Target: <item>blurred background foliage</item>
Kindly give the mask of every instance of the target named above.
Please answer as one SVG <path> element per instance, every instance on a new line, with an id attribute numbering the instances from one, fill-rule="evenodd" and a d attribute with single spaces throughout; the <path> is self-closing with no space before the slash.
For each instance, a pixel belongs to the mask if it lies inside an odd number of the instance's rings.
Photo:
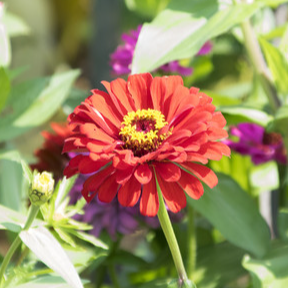
<path id="1" fill-rule="evenodd" d="M 9 68 L 0 70 L 2 97 L 6 99 L 0 107 L 0 148 L 0 204 L 19 212 L 27 211 L 27 197 L 23 193 L 27 184 L 17 157 L 6 156 L 9 151 L 17 151 L 28 164 L 36 160 L 32 153 L 44 143 L 40 132 L 44 130 L 51 131 L 50 122 L 63 122 L 76 106 L 87 97 L 92 88 L 101 88 L 100 81 L 104 79 L 110 81 L 116 77 L 110 74 L 109 57 L 121 41 L 121 34 L 135 28 L 140 24 L 151 21 L 169 4 L 170 0 L 68 0 L 6 0 L 5 4 L 7 13 L 3 21 L 7 27 L 7 33 L 11 42 L 7 65 L 11 62 Z M 287 192 L 287 178 L 285 168 L 273 161 L 256 167 L 247 156 L 243 157 L 234 151 L 230 159 L 224 158 L 218 162 L 211 161 L 210 166 L 219 173 L 219 185 L 212 191 L 206 186 L 204 196 L 196 203 L 192 199 L 189 203 L 197 212 L 196 222 L 198 248 L 195 281 L 198 287 L 288 287 L 288 275 L 282 268 L 287 264 L 288 214 L 284 208 L 268 223 L 272 227 L 275 218 L 279 217 L 277 234 L 281 238 L 271 244 L 267 225 L 258 211 L 260 194 L 283 189 Z M 271 111 L 258 78 L 254 73 L 243 44 L 243 36 L 237 26 L 226 33 L 212 39 L 213 49 L 208 55 L 181 60 L 182 63 L 194 69 L 193 75 L 184 78 L 186 87 L 196 86 L 213 98 L 213 103 L 225 116 L 228 125 L 244 122 L 255 122 L 265 126 L 272 120 Z M 161 230 L 138 231 L 130 237 L 126 236 L 118 243 L 112 243 L 105 234 L 102 241 L 109 245 L 104 247 L 93 239 L 77 237 L 91 244 L 87 250 L 87 243 L 80 249 L 70 252 L 77 254 L 80 269 L 86 279 L 91 279 L 91 283 L 84 287 L 112 287 L 107 272 L 111 263 L 116 266 L 118 276 L 123 287 L 173 287 L 167 285 L 167 274 L 174 277 L 172 260 Z M 267 5 L 252 17 L 252 22 L 260 38 L 277 45 L 287 30 L 287 4 L 278 7 L 272 0 L 271 5 Z M 187 221 L 173 225 L 184 256 L 186 252 Z M 12 232 L 8 233 L 1 231 L 0 254 L 4 255 L 9 240 L 16 236 Z M 73 247 L 70 233 L 58 227 L 57 239 Z M 40 287 L 36 279 L 29 287 Z M 11 128 L 15 123 L 19 123 L 17 132 Z M 14 273 L 23 276 L 19 268 Z M 44 100 L 46 104 L 42 110 L 40 106 Z M 280 87 L 280 91 L 285 91 L 286 87 Z M 284 67 L 284 77 L 288 75 Z M 44 269 L 40 264 L 39 269 Z"/>

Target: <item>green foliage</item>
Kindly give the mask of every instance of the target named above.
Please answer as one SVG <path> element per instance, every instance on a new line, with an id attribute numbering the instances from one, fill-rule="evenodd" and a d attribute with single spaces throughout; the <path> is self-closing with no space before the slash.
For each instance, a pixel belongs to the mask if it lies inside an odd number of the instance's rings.
<path id="1" fill-rule="evenodd" d="M 2 69 L 0 66 L 0 113 L 1 111 L 5 105 L 7 99 L 10 91 L 10 80 L 5 71 L 3 67 Z"/>
<path id="2" fill-rule="evenodd" d="M 266 287 L 280 288 L 288 286 L 287 262 L 288 252 L 288 246 L 287 242 L 275 242 L 271 250 L 262 260 L 252 258 L 248 255 L 245 256 L 243 260 L 243 267 L 249 271 L 252 277 L 253 281 L 253 287 L 257 288 Z"/>
<path id="3" fill-rule="evenodd" d="M 281 51 L 262 38 L 259 38 L 259 41 L 262 47 L 269 68 L 272 74 L 275 85 L 277 88 L 278 92 L 284 96 L 284 100 L 287 101 L 288 87 L 288 65 L 287 61 L 285 57 L 281 52 Z"/>
<path id="4" fill-rule="evenodd" d="M 28 131 L 32 128 L 41 125 L 51 117 L 57 110 L 66 98 L 73 82 L 79 74 L 77 70 L 55 75 L 50 78 L 42 78 L 30 80 L 17 85 L 13 87 L 10 95 L 5 107 L 0 115 L 0 141 L 7 141 Z"/>
<path id="5" fill-rule="evenodd" d="M 148 72 L 160 66 L 173 60 L 183 59 L 193 57 L 200 49 L 206 41 L 222 34 L 245 19 L 253 15 L 263 4 L 259 2 L 251 4 L 243 4 L 235 6 L 226 5 L 215 0 L 197 0 L 192 2 L 188 0 L 172 0 L 166 8 L 149 24 L 145 24 L 141 31 L 134 55 L 132 66 L 132 73 Z"/>
<path id="6" fill-rule="evenodd" d="M 261 257 L 265 255 L 269 247 L 270 233 L 267 225 L 261 216 L 254 202 L 231 177 L 223 174 L 218 174 L 219 183 L 215 188 L 211 189 L 206 186 L 204 194 L 199 200 L 194 200 L 187 196 L 187 202 L 196 210 L 203 215 L 222 233 L 225 238 L 235 245 L 253 253 L 256 256 Z"/>

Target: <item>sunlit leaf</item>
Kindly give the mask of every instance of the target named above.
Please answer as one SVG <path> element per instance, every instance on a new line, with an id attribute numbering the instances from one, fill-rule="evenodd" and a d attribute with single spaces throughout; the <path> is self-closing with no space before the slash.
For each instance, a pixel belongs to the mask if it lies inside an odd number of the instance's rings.
<path id="1" fill-rule="evenodd" d="M 256 195 L 262 192 L 269 191 L 279 188 L 279 178 L 277 165 L 274 161 L 269 161 L 269 162 L 259 165 L 253 167 L 250 171 L 250 179 L 251 187 L 253 190 L 253 194 Z"/>
<path id="2" fill-rule="evenodd" d="M 26 222 L 27 216 L 1 205 L 0 206 L 0 230 L 4 229 L 4 230 L 8 229 L 7 230 L 15 232 L 19 232 Z M 45 223 L 37 219 L 36 218 L 33 222 L 32 227 L 36 226 Z"/>
<path id="3" fill-rule="evenodd" d="M 4 16 L 3 17 L 3 24 L 5 25 L 7 32 L 10 37 L 23 35 L 27 35 L 30 33 L 30 29 L 28 26 L 21 18 L 14 14 L 8 13 L 10 12 L 5 12 Z"/>
<path id="4" fill-rule="evenodd" d="M 40 125 L 50 118 L 57 110 L 66 98 L 71 87 L 74 81 L 79 74 L 78 70 L 55 75 L 50 78 L 41 78 L 28 81 L 15 86 L 12 89 L 12 93 L 7 102 L 5 108 L 0 115 L 0 141 L 8 140 L 20 135 L 21 134 L 36 126 Z"/>
<path id="5" fill-rule="evenodd" d="M 19 235 L 21 239 L 24 243 L 40 260 L 66 280 L 67 283 L 72 287 L 79 288 L 83 287 L 80 279 L 73 265 L 65 252 L 61 246 L 51 233 L 44 227 L 40 226 L 40 227 L 30 229 L 25 231 L 21 231 Z"/>
<path id="6" fill-rule="evenodd" d="M 258 2 L 250 4 L 228 5 L 223 2 L 215 0 L 172 0 L 166 8 L 149 24 L 144 25 L 139 36 L 134 55 L 132 66 L 132 74 L 136 73 L 152 71 L 156 68 L 171 61 L 193 57 L 200 49 L 205 42 L 229 30 L 230 28 L 253 15 L 263 4 Z"/>
<path id="7" fill-rule="evenodd" d="M 270 70 L 273 77 L 274 82 L 279 92 L 285 96 L 288 94 L 288 63 L 285 57 L 278 48 L 275 47 L 264 39 L 259 37 L 259 41 L 263 50 L 266 59 Z"/>
<path id="8" fill-rule="evenodd" d="M 252 122 L 265 126 L 273 119 L 273 117 L 265 112 L 257 109 L 248 107 L 244 107 L 243 105 L 238 105 L 233 106 L 222 106 L 219 108 L 221 112 L 230 115 L 238 115 L 245 119 L 246 119 L 247 122 Z"/>
<path id="9" fill-rule="evenodd" d="M 249 256 L 245 256 L 242 263 L 244 268 L 248 270 L 252 277 L 253 283 L 253 287 L 257 288 L 268 287 L 279 288 L 288 287 L 288 273 L 287 268 L 288 250 L 288 246 L 287 242 L 279 243 L 275 242 L 270 252 L 262 259 L 255 259 Z"/>

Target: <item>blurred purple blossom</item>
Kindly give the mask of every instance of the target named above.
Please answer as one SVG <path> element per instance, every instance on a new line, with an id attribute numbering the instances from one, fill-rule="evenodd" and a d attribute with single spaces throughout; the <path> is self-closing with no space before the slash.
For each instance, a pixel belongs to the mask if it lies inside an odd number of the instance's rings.
<path id="1" fill-rule="evenodd" d="M 251 123 L 242 123 L 230 128 L 230 134 L 234 136 L 238 137 L 238 142 L 233 141 L 229 139 L 224 141 L 231 149 L 243 155 L 250 155 L 253 163 L 256 165 L 264 163 L 273 160 L 277 161 L 278 163 L 285 164 L 286 162 L 286 153 L 282 138 L 280 134 L 272 132 L 268 134 L 263 127 L 257 124 Z"/>
<path id="2" fill-rule="evenodd" d="M 122 34 L 121 38 L 124 43 L 123 45 L 118 46 L 116 50 L 110 56 L 110 65 L 112 69 L 112 73 L 116 75 L 121 75 L 130 74 L 131 70 L 131 66 L 134 52 L 136 45 L 142 26 L 143 25 L 139 25 L 136 30 L 132 30 L 127 34 Z M 166 73 L 176 73 L 180 74 L 184 76 L 188 76 L 192 74 L 193 70 L 191 67 L 185 67 L 180 65 L 178 61 L 172 61 L 163 65 L 157 69 L 162 71 Z M 211 51 L 212 47 L 212 43 L 208 41 L 202 47 L 197 54 L 198 56 L 207 54 Z"/>
<path id="3" fill-rule="evenodd" d="M 140 222 L 149 227 L 154 228 L 161 227 L 157 216 L 153 217 L 146 217 L 140 214 L 139 203 L 133 207 L 123 207 L 118 201 L 116 196 L 113 201 L 109 203 L 102 203 L 96 196 L 89 204 L 85 204 L 84 209 L 84 215 L 76 215 L 75 219 L 79 221 L 85 222 L 93 226 L 93 229 L 88 232 L 98 238 L 102 231 L 106 230 L 114 241 L 117 239 L 117 233 L 125 235 L 134 233 L 138 229 L 140 228 Z M 69 194 L 70 200 L 70 204 L 74 204 L 82 197 L 81 193 L 82 185 L 86 178 L 81 174 L 77 179 Z M 179 222 L 185 215 L 183 211 L 175 214 L 168 211 L 170 217 L 173 222 Z"/>

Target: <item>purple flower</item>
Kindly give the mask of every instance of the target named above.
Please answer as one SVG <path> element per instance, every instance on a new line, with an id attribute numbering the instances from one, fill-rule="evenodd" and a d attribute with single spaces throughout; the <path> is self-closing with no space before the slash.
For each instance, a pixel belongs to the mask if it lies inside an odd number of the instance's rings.
<path id="1" fill-rule="evenodd" d="M 123 34 L 121 38 L 124 43 L 123 45 L 117 47 L 116 51 L 110 55 L 110 65 L 112 69 L 112 73 L 118 75 L 123 75 L 131 73 L 131 66 L 134 52 L 135 48 L 142 26 L 143 25 L 139 25 L 136 30 L 132 30 L 127 34 Z M 193 70 L 191 67 L 185 67 L 180 65 L 178 61 L 172 61 L 163 65 L 157 69 L 162 71 L 166 73 L 176 73 L 180 74 L 184 76 L 188 76 L 192 74 Z M 207 54 L 211 51 L 212 47 L 212 43 L 208 41 L 202 47 L 197 54 L 198 56 Z"/>
<path id="2" fill-rule="evenodd" d="M 273 160 L 277 161 L 279 163 L 286 164 L 286 153 L 282 138 L 280 134 L 272 132 L 273 133 L 267 133 L 263 127 L 259 125 L 252 123 L 242 123 L 230 128 L 230 134 L 234 136 L 238 137 L 238 143 L 231 140 L 224 140 L 225 144 L 226 144 L 233 150 L 243 155 L 250 155 L 253 163 L 256 165 L 267 162 Z"/>
<path id="3" fill-rule="evenodd" d="M 157 216 L 153 217 L 146 217 L 140 214 L 139 203 L 133 207 L 123 207 L 118 201 L 117 196 L 111 203 L 102 203 L 96 196 L 89 204 L 85 204 L 83 209 L 84 211 L 83 215 L 76 215 L 75 220 L 88 223 L 94 227 L 88 232 L 98 238 L 102 231 L 107 231 L 113 241 L 117 239 L 117 233 L 126 235 L 134 233 L 140 226 L 140 222 L 149 227 L 154 228 L 158 228 L 160 224 Z M 69 194 L 70 200 L 70 204 L 74 204 L 82 197 L 81 190 L 86 177 L 80 174 Z M 175 214 L 168 211 L 170 217 L 172 222 L 179 222 L 183 218 L 185 214 L 181 212 Z"/>

